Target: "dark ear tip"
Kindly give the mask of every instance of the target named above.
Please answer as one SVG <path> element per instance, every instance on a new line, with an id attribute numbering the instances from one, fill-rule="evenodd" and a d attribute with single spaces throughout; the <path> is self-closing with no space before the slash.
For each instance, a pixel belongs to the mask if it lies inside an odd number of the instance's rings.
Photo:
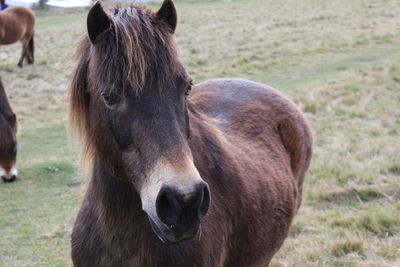
<path id="1" fill-rule="evenodd" d="M 157 16 L 166 22 L 171 28 L 173 33 L 175 32 L 177 24 L 177 14 L 175 6 L 172 0 L 164 0 L 162 5 L 158 12 L 157 11 Z"/>
<path id="2" fill-rule="evenodd" d="M 89 11 L 88 16 L 88 21 L 91 16 L 91 15 L 95 15 L 97 13 L 102 11 L 102 7 L 100 1 L 96 1 L 92 6 Z"/>
<path id="3" fill-rule="evenodd" d="M 96 1 L 92 6 L 92 8 L 95 7 L 101 6 L 101 2 L 100 1 Z"/>
<path id="4" fill-rule="evenodd" d="M 95 43 L 97 37 L 108 29 L 110 25 L 110 19 L 106 13 L 104 11 L 100 1 L 96 1 L 96 2 L 91 8 L 88 14 L 87 20 L 87 24 L 88 34 L 90 39 L 93 44 Z"/>

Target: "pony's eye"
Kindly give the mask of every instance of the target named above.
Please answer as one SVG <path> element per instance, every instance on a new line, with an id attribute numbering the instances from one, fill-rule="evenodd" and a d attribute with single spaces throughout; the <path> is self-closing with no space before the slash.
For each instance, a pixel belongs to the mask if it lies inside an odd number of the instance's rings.
<path id="1" fill-rule="evenodd" d="M 102 96 L 106 105 L 111 106 L 119 102 L 120 98 L 116 93 L 110 92 L 108 93 L 103 93 Z"/>

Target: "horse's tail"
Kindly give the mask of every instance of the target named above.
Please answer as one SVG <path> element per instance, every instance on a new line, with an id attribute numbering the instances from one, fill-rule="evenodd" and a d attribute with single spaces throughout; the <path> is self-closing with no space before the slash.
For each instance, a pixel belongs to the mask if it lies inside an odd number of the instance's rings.
<path id="1" fill-rule="evenodd" d="M 286 149 L 290 157 L 292 173 L 298 184 L 298 190 L 299 194 L 298 201 L 298 208 L 301 203 L 302 190 L 302 186 L 304 179 L 305 174 L 310 164 L 312 153 L 312 136 L 310 128 L 307 121 L 299 111 L 294 117 L 289 117 L 281 121 L 278 127 L 278 131 L 284 146 Z"/>
<path id="2" fill-rule="evenodd" d="M 34 62 L 34 34 L 33 34 L 30 40 L 28 45 L 30 54 L 32 56 L 29 59 L 29 64 L 33 64 Z"/>

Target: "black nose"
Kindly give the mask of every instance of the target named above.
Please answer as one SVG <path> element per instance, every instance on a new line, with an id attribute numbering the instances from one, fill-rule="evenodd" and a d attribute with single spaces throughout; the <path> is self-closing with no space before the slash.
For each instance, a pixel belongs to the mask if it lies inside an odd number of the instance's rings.
<path id="1" fill-rule="evenodd" d="M 207 213 L 210 203 L 210 193 L 207 184 L 201 183 L 196 186 L 194 191 L 188 195 L 185 195 L 174 188 L 165 186 L 161 189 L 157 198 L 156 205 L 157 215 L 162 222 L 169 227 L 181 228 L 182 232 L 186 228 L 197 227 L 200 221 Z"/>
<path id="2" fill-rule="evenodd" d="M 11 177 L 7 179 L 7 178 L 3 176 L 1 177 L 4 182 L 12 182 L 16 180 L 16 175 L 12 175 Z"/>

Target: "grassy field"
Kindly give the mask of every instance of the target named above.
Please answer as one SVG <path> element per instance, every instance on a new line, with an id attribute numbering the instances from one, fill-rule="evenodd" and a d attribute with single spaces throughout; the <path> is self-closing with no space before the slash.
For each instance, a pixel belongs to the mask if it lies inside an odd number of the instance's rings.
<path id="1" fill-rule="evenodd" d="M 196 82 L 215 77 L 242 77 L 266 83 L 279 89 L 293 99 L 305 112 L 311 123 L 315 136 L 314 159 L 305 181 L 304 201 L 286 242 L 273 261 L 272 266 L 400 266 L 400 2 L 396 0 L 267 0 L 177 3 L 180 19 L 177 35 L 182 57 Z M 0 47 L 0 72 L 20 122 L 18 166 L 20 173 L 19 180 L 13 184 L 0 184 L 0 266 L 71 266 L 69 254 L 70 232 L 84 191 L 86 178 L 79 164 L 79 156 L 69 140 L 66 89 L 69 74 L 73 64 L 70 60 L 73 46 L 85 28 L 85 10 L 76 13 L 56 14 L 41 13 L 37 20 L 36 51 L 36 64 L 20 70 L 16 66 L 20 51 L 20 45 Z"/>

